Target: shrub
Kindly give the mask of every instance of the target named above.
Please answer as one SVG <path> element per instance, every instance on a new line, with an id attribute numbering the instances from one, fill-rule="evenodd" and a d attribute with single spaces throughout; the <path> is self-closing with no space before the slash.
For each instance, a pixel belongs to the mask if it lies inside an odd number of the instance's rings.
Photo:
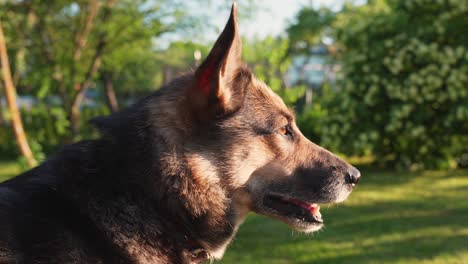
<path id="1" fill-rule="evenodd" d="M 337 19 L 337 41 L 340 45 L 342 72 L 341 90 L 336 99 L 330 102 L 331 106 L 326 121 L 328 129 L 324 135 L 324 141 L 344 152 L 351 154 L 360 153 L 369 150 L 376 155 L 377 159 L 388 165 L 418 168 L 442 168 L 452 166 L 454 158 L 467 152 L 468 118 L 468 53 L 466 31 L 468 27 L 468 3 L 464 0 L 436 1 L 430 0 L 395 0 L 387 2 L 379 1 L 370 1 L 368 5 L 356 8 L 348 7 Z"/>

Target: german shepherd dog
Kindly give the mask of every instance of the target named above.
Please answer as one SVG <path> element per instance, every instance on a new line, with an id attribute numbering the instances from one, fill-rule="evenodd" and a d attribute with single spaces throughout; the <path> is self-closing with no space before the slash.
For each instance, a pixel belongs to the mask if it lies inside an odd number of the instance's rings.
<path id="1" fill-rule="evenodd" d="M 0 263 L 200 263 L 212 258 L 220 259 L 244 218 L 251 211 L 279 219 L 298 231 L 311 232 L 319 230 L 323 225 L 319 204 L 340 202 L 346 199 L 360 178 L 360 172 L 336 156 L 305 138 L 296 126 L 293 114 L 278 97 L 241 62 L 241 41 L 238 30 L 235 3 L 227 24 L 205 60 L 193 73 L 184 75 L 128 109 L 110 116 L 92 120 L 103 136 L 99 139 L 79 142 L 65 147 L 56 155 L 37 167 L 0 185 Z"/>

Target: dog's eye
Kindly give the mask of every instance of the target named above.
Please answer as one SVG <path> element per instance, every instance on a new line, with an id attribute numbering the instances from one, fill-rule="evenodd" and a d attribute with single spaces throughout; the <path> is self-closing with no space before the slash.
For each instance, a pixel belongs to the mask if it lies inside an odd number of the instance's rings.
<path id="1" fill-rule="evenodd" d="M 288 125 L 285 126 L 280 128 L 278 131 L 281 135 L 286 136 L 292 136 L 292 130 L 290 126 Z"/>

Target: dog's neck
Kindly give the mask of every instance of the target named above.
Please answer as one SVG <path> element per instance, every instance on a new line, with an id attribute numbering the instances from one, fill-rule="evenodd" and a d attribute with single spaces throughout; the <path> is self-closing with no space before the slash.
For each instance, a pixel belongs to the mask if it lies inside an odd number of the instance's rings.
<path id="1" fill-rule="evenodd" d="M 180 257 L 176 262 L 185 263 L 196 263 L 207 257 L 218 259 L 222 257 L 245 215 L 235 215 L 232 209 L 232 197 L 228 197 L 216 181 L 205 181 L 206 177 L 200 178 L 199 164 L 207 161 L 200 157 L 186 156 L 176 151 L 170 151 L 166 148 L 161 148 L 159 153 L 141 153 L 136 157 L 152 157 L 135 160 L 126 160 L 129 156 L 121 157 L 122 153 L 117 148 L 119 144 L 99 140 L 87 143 L 79 149 L 93 150 L 77 154 L 74 148 L 72 155 L 64 155 L 69 163 L 80 164 L 83 170 L 95 170 L 97 174 L 88 178 L 81 178 L 80 175 L 90 175 L 87 173 L 73 172 L 62 187 L 62 191 L 75 194 L 72 198 L 83 211 L 94 217 L 93 221 L 114 244 L 128 252 L 129 256 L 139 263 L 175 262 L 170 259 L 165 259 L 161 248 L 175 250 L 171 253 Z M 139 186 L 140 181 L 134 181 L 135 177 L 147 178 Z M 99 179 L 100 175 L 111 175 L 112 179 Z M 113 156 L 113 159 L 103 159 L 101 155 Z M 98 165 L 101 160 L 109 160 L 107 164 Z M 114 171 L 117 174 L 99 173 L 103 171 Z M 153 168 L 150 170 L 144 170 L 139 168 Z"/>
<path id="2" fill-rule="evenodd" d="M 162 162 L 161 171 L 163 186 L 172 186 L 172 190 L 162 191 L 167 199 L 169 206 L 182 209 L 179 216 L 185 215 L 180 219 L 184 222 L 180 225 L 188 227 L 186 233 L 194 244 L 198 244 L 209 256 L 217 259 L 221 258 L 236 232 L 245 215 L 239 215 L 235 208 L 234 197 L 221 187 L 225 183 L 219 182 L 220 177 L 219 173 L 213 165 L 213 159 L 209 157 L 177 151 L 174 147 L 172 152 L 166 153 L 161 157 Z M 169 172 L 178 172 L 173 175 Z"/>
<path id="3" fill-rule="evenodd" d="M 196 234 L 191 234 L 192 239 L 196 242 L 214 258 L 220 259 L 237 231 L 238 227 L 247 214 L 236 210 L 233 194 L 222 180 L 226 178 L 221 175 L 216 157 L 211 156 L 207 153 L 195 153 L 187 152 L 185 138 L 192 132 L 193 124 L 184 123 L 189 119 L 188 112 L 185 108 L 188 103 L 184 98 L 186 94 L 184 90 L 171 89 L 163 92 L 162 96 L 148 101 L 147 108 L 154 133 L 151 137 L 155 145 L 160 146 L 156 158 L 159 164 L 157 169 L 161 182 L 158 186 L 170 187 L 170 189 L 161 189 L 157 192 L 165 196 L 156 198 L 169 204 L 168 210 L 177 208 L 183 211 L 179 213 L 184 221 L 183 225 L 189 227 L 188 233 L 197 232 Z M 182 78 L 180 87 L 190 87 L 191 78 L 189 75 L 187 79 Z M 178 108 L 170 107 L 177 104 Z"/>

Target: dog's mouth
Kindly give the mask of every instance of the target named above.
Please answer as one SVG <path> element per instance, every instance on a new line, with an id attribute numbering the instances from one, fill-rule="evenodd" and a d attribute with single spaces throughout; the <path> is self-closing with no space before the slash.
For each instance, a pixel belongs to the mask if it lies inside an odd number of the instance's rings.
<path id="1" fill-rule="evenodd" d="M 276 194 L 266 194 L 263 199 L 263 205 L 268 212 L 272 216 L 280 219 L 299 231 L 310 232 L 320 229 L 323 224 L 323 220 L 320 211 L 320 207 L 317 203 L 313 203 L 296 198 L 292 198 Z"/>

